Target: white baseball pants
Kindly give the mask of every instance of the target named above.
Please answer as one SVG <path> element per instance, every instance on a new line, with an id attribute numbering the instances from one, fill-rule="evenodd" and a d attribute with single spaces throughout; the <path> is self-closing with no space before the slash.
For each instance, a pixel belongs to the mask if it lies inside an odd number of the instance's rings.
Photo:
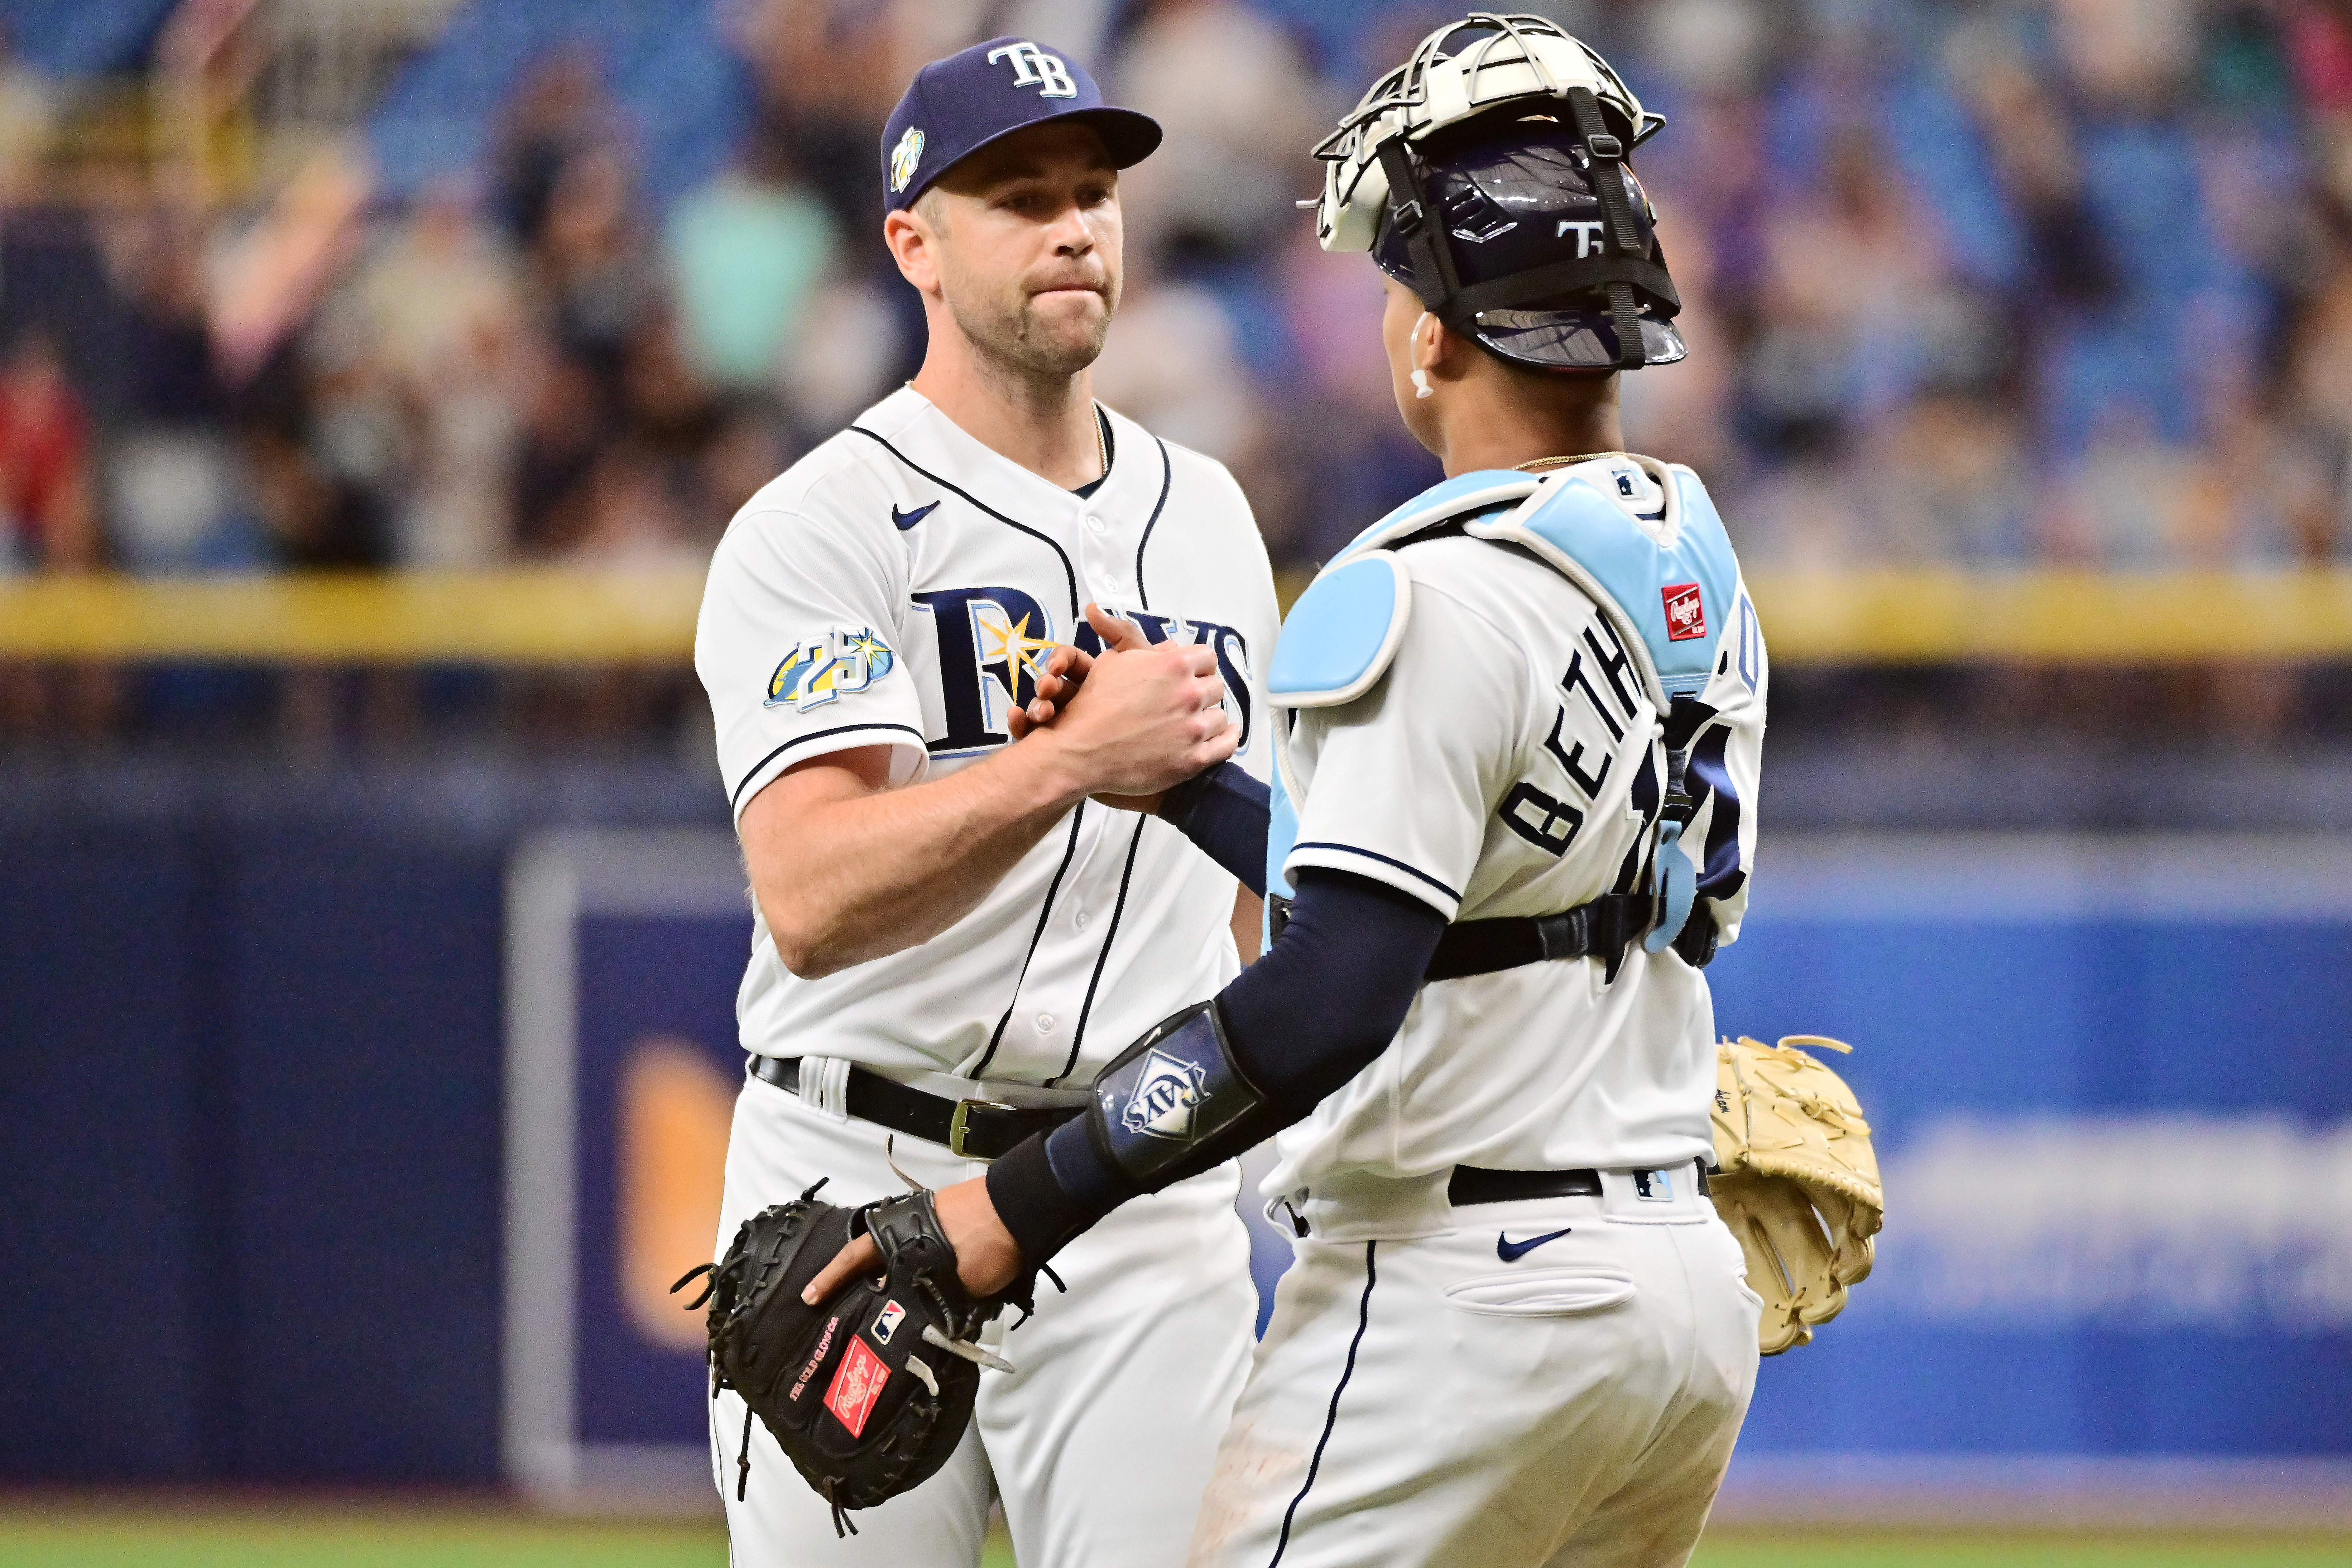
<path id="1" fill-rule="evenodd" d="M 982 1337 L 1019 1369 L 983 1373 L 974 1425 L 943 1471 L 887 1504 L 851 1514 L 859 1534 L 837 1540 L 828 1509 L 793 1468 L 763 1425 L 751 1422 L 747 1495 L 736 1498 L 745 1406 L 731 1391 L 713 1402 L 712 1468 L 726 1504 L 734 1568 L 974 1568 L 985 1542 L 992 1498 L 1000 1496 L 1022 1568 L 1178 1568 L 1220 1437 L 1247 1367 L 1258 1300 L 1248 1272 L 1246 1230 L 1234 1210 L 1239 1177 L 1231 1164 L 1127 1205 L 1069 1246 L 1052 1265 L 1069 1287 L 1064 1295 L 1040 1276 L 1034 1318 L 1006 1335 L 1007 1312 Z M 718 1247 L 722 1253 L 743 1218 L 830 1176 L 823 1199 L 846 1205 L 905 1191 L 886 1160 L 886 1131 L 866 1122 L 835 1119 L 763 1080 L 747 1080 L 731 1127 Z M 889 1152 L 910 1176 L 936 1188 L 979 1174 L 986 1168 L 926 1141 L 898 1135 Z"/>
<path id="2" fill-rule="evenodd" d="M 1746 1289 L 1741 1250 L 1683 1168 L 1670 1202 L 1638 1197 L 1630 1173 L 1603 1173 L 1604 1194 L 1455 1206 L 1450 1232 L 1394 1240 L 1302 1238 L 1221 1450 L 1192 1546 L 1194 1568 L 1680 1568 L 1697 1542 L 1755 1384 L 1759 1302 Z"/>

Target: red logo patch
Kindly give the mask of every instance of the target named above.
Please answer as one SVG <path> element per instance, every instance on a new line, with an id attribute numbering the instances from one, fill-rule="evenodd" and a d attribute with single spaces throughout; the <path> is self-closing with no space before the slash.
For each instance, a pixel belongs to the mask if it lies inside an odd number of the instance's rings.
<path id="1" fill-rule="evenodd" d="M 883 1388 L 892 1373 L 861 1339 L 853 1338 L 824 1398 L 824 1404 L 854 1437 L 859 1436 Z"/>
<path id="2" fill-rule="evenodd" d="M 1706 633 L 1700 585 L 1694 583 L 1666 586 L 1662 590 L 1668 640 L 1684 640 L 1704 637 Z"/>

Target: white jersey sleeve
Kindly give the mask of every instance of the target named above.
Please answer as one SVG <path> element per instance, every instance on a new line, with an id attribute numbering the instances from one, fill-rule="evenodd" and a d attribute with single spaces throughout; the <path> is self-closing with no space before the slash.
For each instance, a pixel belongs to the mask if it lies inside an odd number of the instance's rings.
<path id="1" fill-rule="evenodd" d="M 697 670 L 711 700 L 720 763 L 737 819 L 752 797 L 788 766 L 835 751 L 878 745 L 892 747 L 892 784 L 919 777 L 926 765 L 924 704 L 908 671 L 899 621 L 908 599 L 906 552 L 891 539 L 847 519 L 819 519 L 755 502 L 736 519 L 714 556 L 699 617 L 696 647 Z"/>
<path id="2" fill-rule="evenodd" d="M 1317 780 L 1354 782 L 1353 785 L 1324 785 L 1304 793 L 1297 840 L 1285 863 L 1286 875 L 1307 866 L 1346 870 L 1389 884 L 1424 900 L 1449 921 L 1456 917 L 1484 852 L 1496 806 L 1523 772 L 1537 693 L 1528 656 L 1510 637 L 1442 589 L 1417 582 L 1408 624 L 1386 675 L 1368 694 L 1335 709 L 1302 710 L 1299 721 Z"/>

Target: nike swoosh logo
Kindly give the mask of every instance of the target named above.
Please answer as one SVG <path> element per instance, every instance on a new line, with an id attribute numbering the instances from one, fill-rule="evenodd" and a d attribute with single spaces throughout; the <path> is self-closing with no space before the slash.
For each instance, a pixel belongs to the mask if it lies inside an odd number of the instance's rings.
<path id="1" fill-rule="evenodd" d="M 1501 1260 L 1507 1263 L 1515 1262 L 1530 1251 L 1549 1242 L 1570 1234 L 1572 1227 L 1565 1227 L 1557 1231 L 1518 1242 L 1511 1242 L 1505 1234 L 1498 1233 L 1496 1251 Z"/>
<path id="2" fill-rule="evenodd" d="M 894 504 L 891 509 L 891 518 L 897 528 L 902 531 L 911 530 L 941 503 L 938 500 L 930 503 L 908 512 L 902 512 Z"/>

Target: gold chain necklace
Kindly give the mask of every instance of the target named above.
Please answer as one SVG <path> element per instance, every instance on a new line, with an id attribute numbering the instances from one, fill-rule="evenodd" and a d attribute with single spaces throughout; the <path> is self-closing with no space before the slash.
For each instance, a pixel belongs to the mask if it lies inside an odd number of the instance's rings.
<path id="1" fill-rule="evenodd" d="M 1553 456 L 1532 460 L 1514 466 L 1515 471 L 1537 472 L 1557 468 L 1575 465 L 1599 458 L 1622 455 L 1618 453 L 1605 452 L 1570 456 Z"/>
<path id="2" fill-rule="evenodd" d="M 1097 439 L 1098 460 L 1100 464 L 1101 477 L 1107 479 L 1110 464 L 1110 460 L 1105 432 L 1106 421 L 1097 408 L 1095 412 L 1095 430 Z"/>

